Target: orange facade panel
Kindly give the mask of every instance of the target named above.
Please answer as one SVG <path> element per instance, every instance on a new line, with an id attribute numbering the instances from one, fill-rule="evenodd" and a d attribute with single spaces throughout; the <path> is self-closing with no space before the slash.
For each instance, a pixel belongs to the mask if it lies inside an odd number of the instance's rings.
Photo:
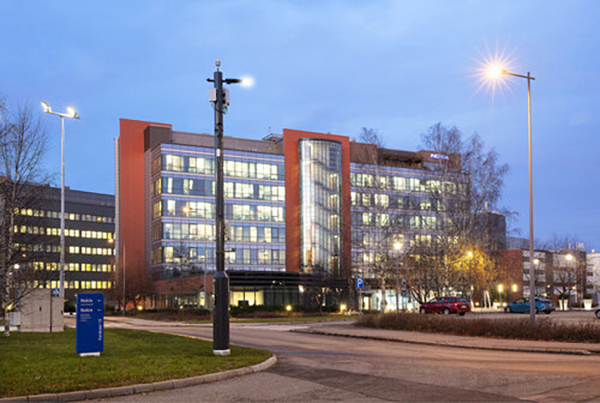
<path id="1" fill-rule="evenodd" d="M 149 265 L 146 259 L 147 254 L 145 248 L 145 228 L 146 222 L 145 207 L 144 136 L 144 131 L 150 125 L 166 126 L 170 129 L 172 125 L 166 124 L 124 119 L 120 119 L 120 135 L 119 139 L 120 149 L 120 190 L 120 228 L 121 252 L 125 246 L 126 267 L 141 270 Z M 135 273 L 142 276 L 145 273 Z"/>

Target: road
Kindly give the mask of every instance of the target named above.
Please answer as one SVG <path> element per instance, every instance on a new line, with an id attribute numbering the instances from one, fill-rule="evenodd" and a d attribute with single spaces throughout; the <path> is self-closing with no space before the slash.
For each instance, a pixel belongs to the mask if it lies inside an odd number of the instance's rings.
<path id="1" fill-rule="evenodd" d="M 231 327 L 232 343 L 271 350 L 277 355 L 279 362 L 268 371 L 220 382 L 169 391 L 123 397 L 109 400 L 116 402 L 200 402 L 299 401 L 307 402 L 330 401 L 474 402 L 537 401 L 543 402 L 600 401 L 600 356 L 582 356 L 484 351 L 322 336 L 289 332 L 307 325 L 262 324 L 236 324 Z M 209 325 L 178 327 L 153 323 L 153 327 L 143 326 L 143 329 L 210 338 L 213 332 Z M 107 322 L 107 326 L 131 327 L 121 322 Z"/>

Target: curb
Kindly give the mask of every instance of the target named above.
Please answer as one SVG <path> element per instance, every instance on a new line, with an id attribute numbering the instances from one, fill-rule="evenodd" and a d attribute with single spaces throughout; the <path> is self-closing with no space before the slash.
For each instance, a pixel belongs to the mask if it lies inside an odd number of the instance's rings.
<path id="1" fill-rule="evenodd" d="M 353 335 L 341 333 L 337 333 L 318 331 L 311 331 L 298 329 L 294 329 L 289 332 L 327 336 L 353 338 L 380 341 L 432 346 L 480 350 L 513 352 L 534 353 L 557 354 L 574 355 L 589 356 L 598 354 L 597 352 L 588 350 L 580 350 L 576 349 L 572 350 L 564 349 L 530 349 L 511 348 L 476 346 L 471 346 L 445 343 L 431 342 L 410 340 L 402 339 L 371 336 Z"/>
<path id="2" fill-rule="evenodd" d="M 0 398 L 1 403 L 49 402 L 70 402 L 91 399 L 106 398 L 181 388 L 202 384 L 216 382 L 237 377 L 267 370 L 277 362 L 277 358 L 274 354 L 273 356 L 261 363 L 252 366 L 240 368 L 223 372 L 204 375 L 187 378 L 150 383 L 99 389 L 84 391 L 76 391 L 52 394 L 47 394 L 4 398 Z"/>

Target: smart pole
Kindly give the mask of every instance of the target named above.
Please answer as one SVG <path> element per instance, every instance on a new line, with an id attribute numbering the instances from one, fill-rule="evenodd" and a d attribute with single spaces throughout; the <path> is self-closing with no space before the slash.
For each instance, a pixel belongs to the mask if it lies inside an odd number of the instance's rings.
<path id="1" fill-rule="evenodd" d="M 216 225 L 216 271 L 213 278 L 215 301 L 213 316 L 213 355 L 230 355 L 229 340 L 229 280 L 225 270 L 225 231 L 224 208 L 223 161 L 223 115 L 229 103 L 228 90 L 223 88 L 223 84 L 245 83 L 240 79 L 223 78 L 222 73 L 219 69 L 221 62 L 217 60 L 213 79 L 206 79 L 214 84 L 214 88 L 210 90 L 210 100 L 215 111 L 215 169 L 216 181 L 215 185 Z"/>

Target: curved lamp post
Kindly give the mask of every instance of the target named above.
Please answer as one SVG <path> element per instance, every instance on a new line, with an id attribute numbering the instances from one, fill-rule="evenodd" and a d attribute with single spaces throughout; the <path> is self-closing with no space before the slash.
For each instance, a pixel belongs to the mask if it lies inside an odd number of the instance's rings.
<path id="1" fill-rule="evenodd" d="M 488 69 L 488 76 L 492 79 L 498 79 L 506 75 L 526 79 L 528 88 L 528 133 L 529 155 L 529 257 L 530 267 L 529 274 L 530 280 L 529 284 L 530 292 L 530 320 L 531 326 L 535 326 L 535 296 L 536 292 L 535 283 L 535 268 L 533 262 L 534 250 L 533 205 L 532 170 L 532 134 L 531 91 L 531 81 L 536 79 L 529 72 L 525 75 L 517 74 L 510 72 L 499 66 L 490 66 Z"/>

